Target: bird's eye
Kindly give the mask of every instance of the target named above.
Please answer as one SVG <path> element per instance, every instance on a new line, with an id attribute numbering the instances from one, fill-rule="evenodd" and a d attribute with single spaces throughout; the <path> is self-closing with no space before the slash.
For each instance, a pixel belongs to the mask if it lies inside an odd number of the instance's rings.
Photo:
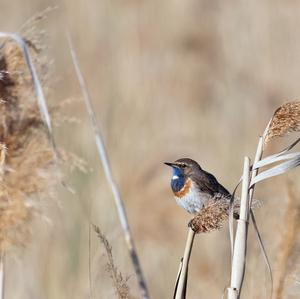
<path id="1" fill-rule="evenodd" d="M 182 164 L 182 168 L 186 168 L 188 166 L 186 164 Z"/>

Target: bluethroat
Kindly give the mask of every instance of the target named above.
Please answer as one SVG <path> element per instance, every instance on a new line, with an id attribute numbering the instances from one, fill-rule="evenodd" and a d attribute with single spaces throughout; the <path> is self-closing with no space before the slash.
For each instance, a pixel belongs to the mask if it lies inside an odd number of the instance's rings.
<path id="1" fill-rule="evenodd" d="M 205 203 L 211 199 L 221 197 L 230 200 L 231 195 L 229 191 L 221 185 L 213 175 L 203 170 L 197 162 L 188 158 L 183 158 L 171 163 L 167 162 L 165 164 L 172 167 L 173 171 L 171 182 L 171 187 L 178 205 L 182 207 L 191 214 L 195 214 L 199 213 Z"/>

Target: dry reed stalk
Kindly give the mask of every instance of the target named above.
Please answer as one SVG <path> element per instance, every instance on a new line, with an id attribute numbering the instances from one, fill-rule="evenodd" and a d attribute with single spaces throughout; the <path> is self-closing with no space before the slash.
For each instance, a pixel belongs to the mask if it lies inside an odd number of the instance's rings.
<path id="1" fill-rule="evenodd" d="M 288 202 L 284 217 L 285 221 L 284 229 L 278 251 L 279 253 L 277 259 L 277 273 L 275 283 L 274 299 L 282 299 L 283 297 L 284 285 L 285 279 L 287 275 L 289 258 L 292 252 L 297 240 L 297 236 L 299 231 L 299 223 L 300 205 L 293 186 L 291 182 L 288 182 L 287 186 L 288 196 Z"/>
<path id="2" fill-rule="evenodd" d="M 91 125 L 94 131 L 94 136 L 99 158 L 103 167 L 107 181 L 111 189 L 121 225 L 126 243 L 134 269 L 138 282 L 138 283 L 143 299 L 150 299 L 148 288 L 144 276 L 137 252 L 127 216 L 125 206 L 118 187 L 114 179 L 105 145 L 102 136 L 100 128 L 96 118 L 95 112 L 87 86 L 83 75 L 81 71 L 74 47 L 69 33 L 67 31 L 67 37 L 72 59 L 79 82 L 88 114 L 91 122 Z"/>
<path id="3" fill-rule="evenodd" d="M 249 194 L 250 172 L 250 159 L 247 157 L 245 157 L 244 162 L 244 166 L 241 198 L 239 218 L 237 221 L 237 225 L 235 238 L 233 255 L 232 259 L 231 280 L 230 288 L 228 288 L 228 298 L 233 299 L 240 298 L 241 291 L 243 282 L 246 264 L 246 258 L 247 238 L 248 232 L 249 210 Z"/>
<path id="4" fill-rule="evenodd" d="M 118 270 L 116 266 L 115 265 L 112 253 L 112 248 L 109 242 L 98 226 L 94 225 L 93 226 L 95 231 L 99 239 L 103 245 L 105 249 L 108 262 L 107 263 L 107 271 L 112 279 L 116 292 L 118 299 L 130 299 L 131 297 L 129 288 L 127 284 L 127 279 L 124 279 L 122 275 Z"/>
<path id="5" fill-rule="evenodd" d="M 267 266 L 270 278 L 271 286 L 271 298 L 273 294 L 273 275 L 271 266 L 262 238 L 256 222 L 255 216 L 253 210 L 253 198 L 255 185 L 254 185 L 250 187 L 249 194 L 249 206 L 250 214 L 254 230 L 256 234 L 258 242 L 264 258 L 264 260 Z M 271 124 L 271 120 L 270 120 L 264 132 L 263 136 L 260 137 L 259 140 L 253 164 L 257 164 L 262 159 L 264 147 L 264 141 L 270 125 Z M 251 178 L 250 183 L 253 181 L 258 174 L 259 170 L 259 168 L 252 168 Z"/>
<path id="6" fill-rule="evenodd" d="M 52 131 L 52 122 L 48 110 L 43 90 L 41 85 L 41 81 L 37 75 L 37 71 L 32 58 L 29 51 L 29 48 L 25 39 L 14 33 L 10 33 L 0 32 L 0 38 L 8 38 L 12 39 L 16 43 L 18 47 L 14 46 L 16 50 L 19 51 L 18 57 L 15 61 L 11 55 L 12 60 L 11 61 L 12 67 L 16 68 L 15 73 L 8 74 L 10 73 L 4 70 L 4 73 L 11 75 L 18 75 L 17 80 L 21 83 L 27 82 L 27 86 L 33 87 L 35 95 L 43 122 L 46 126 L 48 137 L 54 150 L 54 155 L 57 156 L 57 151 Z M 27 100 L 32 99 L 33 101 L 33 94 L 27 91 L 32 89 L 25 88 L 27 97 L 23 95 Z M 18 67 L 19 62 L 23 65 L 23 69 Z M 43 69 L 48 69 L 46 68 L 40 68 Z M 16 63 L 16 65 L 13 64 Z"/>
<path id="7" fill-rule="evenodd" d="M 265 141 L 266 144 L 272 139 L 276 137 L 281 137 L 291 132 L 299 131 L 300 127 L 300 101 L 296 101 L 294 102 L 289 102 L 284 104 L 277 109 L 274 114 L 271 121 Z"/>
<path id="8" fill-rule="evenodd" d="M 192 250 L 195 233 L 192 228 L 189 228 L 188 233 L 186 244 L 183 257 L 181 263 L 181 264 L 177 278 L 175 288 L 173 299 L 185 299 L 186 297 L 187 286 L 188 268 L 190 258 Z"/>
<path id="9" fill-rule="evenodd" d="M 1 49 L 0 66 L 0 70 L 4 75 L 0 83 L 0 142 L 2 146 L 1 154 L 3 166 L 1 167 L 2 181 L 0 187 L 0 249 L 4 252 L 8 250 L 11 245 L 23 245 L 27 242 L 30 235 L 30 231 L 29 224 L 34 212 L 37 210 L 38 201 L 33 200 L 37 194 L 46 193 L 54 186 L 60 176 L 55 166 L 55 157 L 51 143 L 49 143 L 48 134 L 41 117 L 39 108 L 32 90 L 32 79 L 26 65 L 22 52 L 17 45 L 11 42 L 6 42 Z"/>

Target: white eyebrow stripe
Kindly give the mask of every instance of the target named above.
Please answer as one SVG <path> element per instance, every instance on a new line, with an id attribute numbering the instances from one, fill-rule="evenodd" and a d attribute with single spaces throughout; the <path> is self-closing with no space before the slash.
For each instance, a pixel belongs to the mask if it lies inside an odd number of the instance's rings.
<path id="1" fill-rule="evenodd" d="M 172 179 L 175 180 L 175 179 L 179 179 L 179 176 L 175 175 L 173 175 Z"/>

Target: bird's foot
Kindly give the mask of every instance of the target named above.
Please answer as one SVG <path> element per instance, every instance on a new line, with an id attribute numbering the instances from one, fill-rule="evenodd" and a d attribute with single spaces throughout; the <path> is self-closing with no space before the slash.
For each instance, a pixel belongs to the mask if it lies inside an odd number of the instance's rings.
<path id="1" fill-rule="evenodd" d="M 197 228 L 196 228 L 194 224 L 194 223 L 192 218 L 188 223 L 188 228 L 190 228 L 195 232 Z"/>

